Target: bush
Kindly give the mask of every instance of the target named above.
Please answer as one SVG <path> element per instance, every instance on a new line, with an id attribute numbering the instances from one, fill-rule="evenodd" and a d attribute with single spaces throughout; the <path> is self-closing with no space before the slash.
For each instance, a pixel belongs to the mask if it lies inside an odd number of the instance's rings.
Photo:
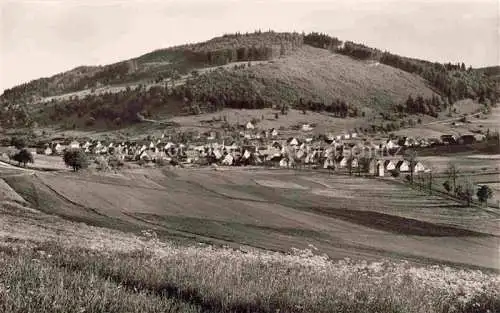
<path id="1" fill-rule="evenodd" d="M 23 163 L 24 167 L 26 167 L 26 164 L 29 163 L 34 163 L 34 159 L 32 153 L 26 149 L 22 149 L 12 157 L 13 160 L 18 162 L 19 164 Z"/>
<path id="2" fill-rule="evenodd" d="M 21 149 L 25 147 L 26 145 L 26 140 L 23 138 L 16 137 L 12 137 L 11 140 L 10 144 L 16 148 L 17 149 Z"/>
<path id="3" fill-rule="evenodd" d="M 96 165 L 97 163 L 97 168 L 102 171 L 107 171 L 111 168 L 110 167 L 108 163 L 108 161 L 105 157 L 101 156 L 98 156 L 95 160 Z"/>
<path id="4" fill-rule="evenodd" d="M 116 156 L 111 156 L 108 160 L 108 164 L 111 168 L 116 169 L 120 168 L 124 166 L 124 161 L 119 158 Z"/>
<path id="5" fill-rule="evenodd" d="M 88 166 L 88 160 L 86 155 L 83 151 L 79 150 L 67 150 L 64 152 L 63 159 L 64 161 L 67 166 L 72 167 L 74 171 L 78 171 L 78 170 L 87 168 Z"/>
<path id="6" fill-rule="evenodd" d="M 400 176 L 400 174 L 399 170 L 396 169 L 391 171 L 391 176 L 396 178 Z"/>

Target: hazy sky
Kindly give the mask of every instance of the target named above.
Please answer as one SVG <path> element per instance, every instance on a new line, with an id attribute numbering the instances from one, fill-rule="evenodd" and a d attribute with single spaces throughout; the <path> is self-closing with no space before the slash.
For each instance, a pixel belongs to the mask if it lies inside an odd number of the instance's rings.
<path id="1" fill-rule="evenodd" d="M 156 49 L 184 43 L 202 41 L 225 33 L 272 29 L 278 31 L 317 31 L 326 32 L 343 40 L 351 40 L 396 53 L 436 61 L 464 62 L 474 67 L 499 64 L 500 29 L 499 24 L 500 15 L 499 0 L 399 0 L 323 0 L 264 0 L 96 0 L 0 0 L 0 90 L 37 78 L 49 76 L 82 65 L 93 65 L 106 64 L 137 56 Z"/>

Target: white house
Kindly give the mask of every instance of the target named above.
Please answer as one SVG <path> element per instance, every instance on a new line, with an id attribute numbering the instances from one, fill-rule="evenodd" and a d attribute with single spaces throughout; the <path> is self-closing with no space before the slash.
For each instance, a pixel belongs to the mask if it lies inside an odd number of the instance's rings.
<path id="1" fill-rule="evenodd" d="M 350 134 L 345 134 L 344 133 L 343 138 L 347 140 L 351 138 Z"/>
<path id="2" fill-rule="evenodd" d="M 91 145 L 92 144 L 88 141 L 86 141 L 81 147 L 84 149 L 88 149 Z"/>
<path id="3" fill-rule="evenodd" d="M 270 133 L 272 137 L 274 137 L 278 136 L 278 131 L 277 130 L 273 128 L 271 131 L 271 133 Z"/>
<path id="4" fill-rule="evenodd" d="M 308 124 L 303 124 L 302 127 L 302 131 L 311 131 L 313 128 Z"/>
<path id="5" fill-rule="evenodd" d="M 424 165 L 420 162 L 417 162 L 414 167 L 414 173 L 424 172 L 426 169 Z"/>
<path id="6" fill-rule="evenodd" d="M 289 143 L 289 145 L 293 146 L 297 146 L 299 144 L 297 139 L 296 138 L 292 138 Z"/>
<path id="7" fill-rule="evenodd" d="M 282 167 L 289 167 L 289 163 L 287 159 L 286 158 L 282 158 L 279 163 L 279 166 Z"/>
<path id="8" fill-rule="evenodd" d="M 348 158 L 346 157 L 342 157 L 339 163 L 339 167 L 341 168 L 345 168 L 347 166 Z"/>
<path id="9" fill-rule="evenodd" d="M 399 148 L 399 145 L 392 140 L 388 140 L 385 145 L 387 149 L 390 149 L 388 150 Z"/>
<path id="10" fill-rule="evenodd" d="M 384 165 L 386 171 L 391 171 L 396 169 L 396 164 L 391 160 L 385 160 Z"/>
<path id="11" fill-rule="evenodd" d="M 402 160 L 397 163 L 396 168 L 398 168 L 400 172 L 409 172 L 410 170 L 409 162 L 405 160 Z"/>
<path id="12" fill-rule="evenodd" d="M 53 151 L 55 151 L 55 153 L 60 154 L 63 152 L 66 147 L 58 143 L 54 146 Z"/>
<path id="13" fill-rule="evenodd" d="M 75 141 L 71 141 L 69 145 L 69 148 L 72 149 L 79 149 L 80 147 L 80 145 L 78 141 L 74 140 Z"/>
<path id="14" fill-rule="evenodd" d="M 250 158 L 251 154 L 248 150 L 245 150 L 244 155 L 243 153 L 243 158 L 246 159 Z"/>
<path id="15" fill-rule="evenodd" d="M 357 133 L 353 132 L 352 134 L 351 132 L 351 138 L 357 138 Z"/>
<path id="16" fill-rule="evenodd" d="M 47 155 L 51 155 L 53 152 L 51 148 L 50 147 L 46 147 L 43 151 L 43 154 Z"/>
<path id="17" fill-rule="evenodd" d="M 253 129 L 255 128 L 253 124 L 250 122 L 249 121 L 246 125 L 246 129 L 248 130 Z"/>
<path id="18" fill-rule="evenodd" d="M 232 165 L 234 160 L 233 156 L 231 154 L 227 154 L 224 158 L 222 162 L 223 165 Z"/>
<path id="19" fill-rule="evenodd" d="M 222 153 L 219 151 L 221 150 L 215 149 L 213 152 L 214 155 L 217 160 L 218 160 L 222 157 Z"/>
<path id="20" fill-rule="evenodd" d="M 351 162 L 351 167 L 353 168 L 357 168 L 359 164 L 358 165 L 358 160 L 357 158 L 353 158 Z"/>

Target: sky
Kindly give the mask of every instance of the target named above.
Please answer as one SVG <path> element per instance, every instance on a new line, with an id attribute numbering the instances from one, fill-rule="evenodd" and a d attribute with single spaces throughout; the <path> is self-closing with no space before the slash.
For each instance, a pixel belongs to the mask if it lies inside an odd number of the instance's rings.
<path id="1" fill-rule="evenodd" d="M 272 29 L 276 31 L 325 32 L 342 40 L 349 40 L 402 55 L 442 62 L 464 62 L 467 66 L 480 67 L 500 64 L 500 0 L 268 0 L 51 0 L 0 0 L 0 91 L 33 79 L 50 76 L 83 65 L 103 65 L 135 57 L 153 50 L 181 44 L 203 41 L 227 33 Z"/>

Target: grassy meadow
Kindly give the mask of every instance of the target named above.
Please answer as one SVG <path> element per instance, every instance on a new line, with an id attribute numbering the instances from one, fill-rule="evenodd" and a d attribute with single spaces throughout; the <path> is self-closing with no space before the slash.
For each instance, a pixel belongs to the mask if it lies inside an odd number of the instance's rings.
<path id="1" fill-rule="evenodd" d="M 500 308 L 500 276 L 495 273 L 459 269 L 442 266 L 416 266 L 406 262 L 380 261 L 376 262 L 352 261 L 347 259 L 334 262 L 309 250 L 293 250 L 287 254 L 247 250 L 242 251 L 208 246 L 176 246 L 158 241 L 150 232 L 142 248 L 126 252 L 63 246 L 54 241 L 23 247 L 8 245 L 0 246 L 0 311 L 5 312 L 258 312 L 404 312 L 412 313 L 455 312 L 497 312 Z"/>

